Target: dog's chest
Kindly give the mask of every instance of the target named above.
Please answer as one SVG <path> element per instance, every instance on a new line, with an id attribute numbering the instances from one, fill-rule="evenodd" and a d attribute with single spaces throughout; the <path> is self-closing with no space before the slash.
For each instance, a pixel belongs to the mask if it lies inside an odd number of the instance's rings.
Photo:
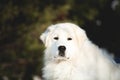
<path id="1" fill-rule="evenodd" d="M 71 80 L 70 77 L 72 72 L 72 68 L 69 64 L 69 67 L 68 64 L 60 64 L 62 63 L 55 65 L 57 64 L 50 64 L 45 66 L 43 70 L 44 72 L 43 76 L 45 79 L 46 80 Z"/>
<path id="2" fill-rule="evenodd" d="M 46 79 L 44 80 L 87 80 L 88 79 L 95 80 L 95 77 L 90 77 L 95 75 L 88 72 L 90 70 L 84 71 L 86 70 L 81 69 L 76 66 L 69 64 L 65 64 L 64 63 L 60 64 L 54 65 L 54 68 L 53 65 L 49 66 L 48 68 L 48 65 L 45 69 L 44 67 L 44 70 L 46 74 L 44 74 L 44 76 Z"/>
<path id="3" fill-rule="evenodd" d="M 70 77 L 72 76 L 73 70 L 72 66 L 67 64 L 60 64 L 62 65 L 57 65 L 53 71 L 54 71 L 54 76 L 55 80 L 71 80 Z M 58 75 L 59 75 L 59 76 L 58 77 Z"/>

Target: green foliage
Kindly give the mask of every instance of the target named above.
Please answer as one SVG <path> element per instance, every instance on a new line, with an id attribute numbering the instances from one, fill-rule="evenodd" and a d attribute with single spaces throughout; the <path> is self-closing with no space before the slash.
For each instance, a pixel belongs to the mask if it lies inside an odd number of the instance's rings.
<path id="1" fill-rule="evenodd" d="M 41 75 L 41 71 L 43 55 L 44 46 L 43 45 L 40 41 L 39 38 L 40 35 L 46 28 L 48 26 L 51 24 L 61 22 L 72 22 L 82 25 L 85 23 L 85 20 L 92 21 L 90 20 L 95 20 L 96 16 L 98 15 L 100 10 L 103 9 L 107 1 L 110 1 L 108 0 L 76 0 L 46 0 L 1 0 L 0 3 L 0 50 L 0 76 L 7 76 L 13 80 L 18 80 L 18 78 L 23 78 L 25 75 L 26 77 L 28 65 L 30 65 L 32 66 L 31 71 L 27 77 L 29 77 L 32 75 L 37 74 Z M 116 10 L 119 14 L 120 6 L 117 6 L 117 10 Z"/>

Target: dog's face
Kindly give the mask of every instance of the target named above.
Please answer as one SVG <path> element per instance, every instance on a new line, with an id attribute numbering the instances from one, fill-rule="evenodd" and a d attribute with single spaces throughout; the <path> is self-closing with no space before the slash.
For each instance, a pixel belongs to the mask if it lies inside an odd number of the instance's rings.
<path id="1" fill-rule="evenodd" d="M 65 61 L 70 59 L 74 57 L 79 52 L 80 48 L 84 42 L 87 38 L 84 31 L 82 29 L 75 25 L 70 23 L 60 23 L 62 24 L 58 24 L 50 26 L 48 28 L 40 37 L 44 44 L 45 44 L 46 48 L 46 53 L 45 51 L 46 55 L 45 53 L 47 59 L 56 60 L 58 62 Z"/>

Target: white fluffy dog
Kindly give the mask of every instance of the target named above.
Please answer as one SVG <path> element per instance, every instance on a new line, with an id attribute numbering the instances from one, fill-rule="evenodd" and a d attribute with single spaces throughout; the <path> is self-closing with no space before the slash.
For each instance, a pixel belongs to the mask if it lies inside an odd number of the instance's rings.
<path id="1" fill-rule="evenodd" d="M 47 30 L 40 36 L 41 39 L 45 45 L 46 48 L 45 53 L 44 60 L 43 77 L 46 80 L 120 80 L 120 69 L 118 65 L 114 61 L 107 53 L 105 50 L 102 50 L 97 46 L 90 41 L 87 37 L 85 31 L 76 25 L 71 23 L 60 23 L 58 24 L 49 26 Z"/>

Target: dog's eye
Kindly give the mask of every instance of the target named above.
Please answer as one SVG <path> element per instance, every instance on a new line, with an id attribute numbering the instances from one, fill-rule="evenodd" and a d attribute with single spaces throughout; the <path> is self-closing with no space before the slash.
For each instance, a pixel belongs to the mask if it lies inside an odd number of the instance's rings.
<path id="1" fill-rule="evenodd" d="M 67 40 L 72 40 L 72 38 L 67 38 Z"/>
<path id="2" fill-rule="evenodd" d="M 58 37 L 54 37 L 55 41 L 56 40 L 60 39 Z"/>

